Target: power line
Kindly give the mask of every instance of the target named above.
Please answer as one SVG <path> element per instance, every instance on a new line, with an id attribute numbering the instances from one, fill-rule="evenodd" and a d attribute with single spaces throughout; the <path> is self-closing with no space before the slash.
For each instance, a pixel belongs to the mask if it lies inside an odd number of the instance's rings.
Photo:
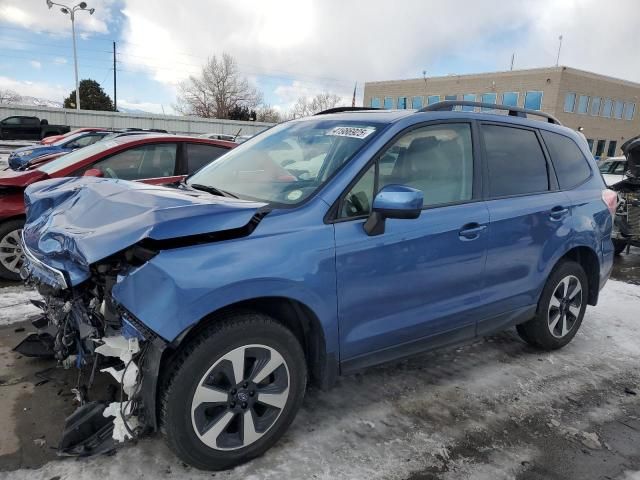
<path id="1" fill-rule="evenodd" d="M 0 53 L 0 57 L 13 58 L 13 59 L 26 60 L 30 61 L 35 60 L 37 61 L 37 54 L 32 54 L 25 56 L 10 55 L 2 53 Z M 83 60 L 83 66 L 96 67 L 101 68 L 99 67 L 104 67 L 105 64 L 111 64 L 107 61 L 103 63 L 98 64 L 90 62 L 86 62 L 86 60 Z M 56 57 L 65 58 L 66 61 L 70 58 L 64 57 L 58 54 Z"/>
<path id="2" fill-rule="evenodd" d="M 5 42 L 9 44 L 2 47 L 11 49 L 11 45 L 15 43 L 38 46 L 38 47 L 51 48 L 65 50 L 71 48 L 66 46 L 40 42 L 36 42 L 13 38 L 0 37 L 0 42 Z M 90 48 L 82 47 L 77 49 L 80 51 L 86 51 L 104 53 L 111 53 L 110 51 Z M 24 50 L 19 48 L 14 50 Z"/>

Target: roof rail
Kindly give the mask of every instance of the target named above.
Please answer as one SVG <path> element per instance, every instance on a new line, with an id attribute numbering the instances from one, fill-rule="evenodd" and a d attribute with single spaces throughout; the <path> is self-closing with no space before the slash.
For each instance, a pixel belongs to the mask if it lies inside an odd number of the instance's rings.
<path id="1" fill-rule="evenodd" d="M 380 108 L 366 107 L 337 107 L 331 108 L 314 114 L 315 116 L 320 115 L 336 113 L 356 111 L 364 111 L 377 110 L 381 110 Z"/>
<path id="2" fill-rule="evenodd" d="M 526 109 L 518 107 L 471 101 L 461 101 L 455 100 L 453 101 L 444 101 L 435 103 L 418 110 L 418 112 L 441 111 L 452 111 L 457 106 L 469 106 L 485 108 L 495 110 L 501 110 L 508 111 L 508 115 L 526 118 L 528 114 L 546 118 L 548 122 L 553 124 L 562 125 L 558 119 L 551 115 L 541 111 Z"/>

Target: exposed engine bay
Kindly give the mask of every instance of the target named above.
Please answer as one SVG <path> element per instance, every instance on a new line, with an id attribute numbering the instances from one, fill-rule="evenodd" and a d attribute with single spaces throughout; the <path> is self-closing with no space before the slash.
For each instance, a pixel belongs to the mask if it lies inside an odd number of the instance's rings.
<path id="1" fill-rule="evenodd" d="M 145 431 L 155 428 L 155 391 L 159 359 L 164 347 L 164 343 L 115 304 L 111 296 L 111 290 L 118 276 L 147 259 L 151 252 L 135 246 L 90 267 L 92 276 L 81 284 L 71 288 L 64 286 L 64 276 L 57 283 L 54 269 L 44 265 L 28 254 L 23 271 L 23 277 L 28 285 L 35 287 L 43 297 L 43 301 L 34 302 L 42 311 L 42 315 L 31 322 L 39 331 L 29 336 L 14 349 L 25 356 L 54 358 L 60 367 L 79 369 L 78 381 L 73 392 L 79 408 L 67 419 L 59 449 L 59 454 L 84 456 L 111 451 L 117 442 L 133 439 Z M 91 391 L 97 371 L 111 375 L 118 385 L 112 402 L 94 399 Z M 147 391 L 142 387 L 148 384 Z"/>
<path id="2" fill-rule="evenodd" d="M 640 137 L 636 137 L 629 140 L 623 144 L 621 148 L 627 159 L 627 168 L 625 172 L 625 176 L 623 180 L 609 187 L 618 193 L 618 204 L 612 237 L 616 246 L 616 251 L 620 251 L 629 245 L 640 246 Z"/>

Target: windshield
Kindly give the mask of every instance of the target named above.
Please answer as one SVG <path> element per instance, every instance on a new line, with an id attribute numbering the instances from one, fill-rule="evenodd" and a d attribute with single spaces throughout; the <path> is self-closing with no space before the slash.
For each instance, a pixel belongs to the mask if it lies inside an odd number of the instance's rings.
<path id="1" fill-rule="evenodd" d="M 64 145 L 68 142 L 72 141 L 81 136 L 86 134 L 88 132 L 77 132 L 79 133 L 74 133 L 67 136 L 64 136 L 60 139 L 54 142 L 53 141 L 53 145 L 59 146 L 63 146 Z"/>
<path id="2" fill-rule="evenodd" d="M 68 167 L 93 155 L 109 148 L 111 148 L 117 145 L 115 142 L 107 142 L 101 141 L 80 149 L 71 152 L 43 165 L 38 166 L 38 170 L 42 171 L 48 174 L 51 174 L 60 170 Z"/>
<path id="3" fill-rule="evenodd" d="M 302 202 L 321 186 L 342 166 L 382 129 L 383 123 L 314 119 L 301 121 L 293 121 L 277 126 L 232 150 L 188 179 L 188 185 L 203 185 L 243 198 L 282 204 L 296 204 Z"/>
<path id="4" fill-rule="evenodd" d="M 618 174 L 623 175 L 626 167 L 626 161 L 609 161 L 601 164 L 599 167 L 600 172 L 604 174 Z"/>

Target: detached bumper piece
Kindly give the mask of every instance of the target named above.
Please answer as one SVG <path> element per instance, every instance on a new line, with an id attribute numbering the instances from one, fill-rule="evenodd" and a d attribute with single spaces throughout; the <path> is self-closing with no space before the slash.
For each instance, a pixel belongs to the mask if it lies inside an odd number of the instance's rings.
<path id="1" fill-rule="evenodd" d="M 31 333 L 21 341 L 18 345 L 13 348 L 14 351 L 26 357 L 41 358 L 45 358 L 50 359 L 54 358 L 55 353 L 54 350 L 54 337 L 48 333 L 44 332 L 45 333 Z"/>
<path id="2" fill-rule="evenodd" d="M 57 454 L 63 456 L 88 456 L 112 452 L 115 448 L 115 443 L 113 437 L 114 423 L 113 418 L 106 418 L 103 413 L 108 404 L 102 402 L 88 402 L 80 407 L 66 419 L 64 430 Z"/>

